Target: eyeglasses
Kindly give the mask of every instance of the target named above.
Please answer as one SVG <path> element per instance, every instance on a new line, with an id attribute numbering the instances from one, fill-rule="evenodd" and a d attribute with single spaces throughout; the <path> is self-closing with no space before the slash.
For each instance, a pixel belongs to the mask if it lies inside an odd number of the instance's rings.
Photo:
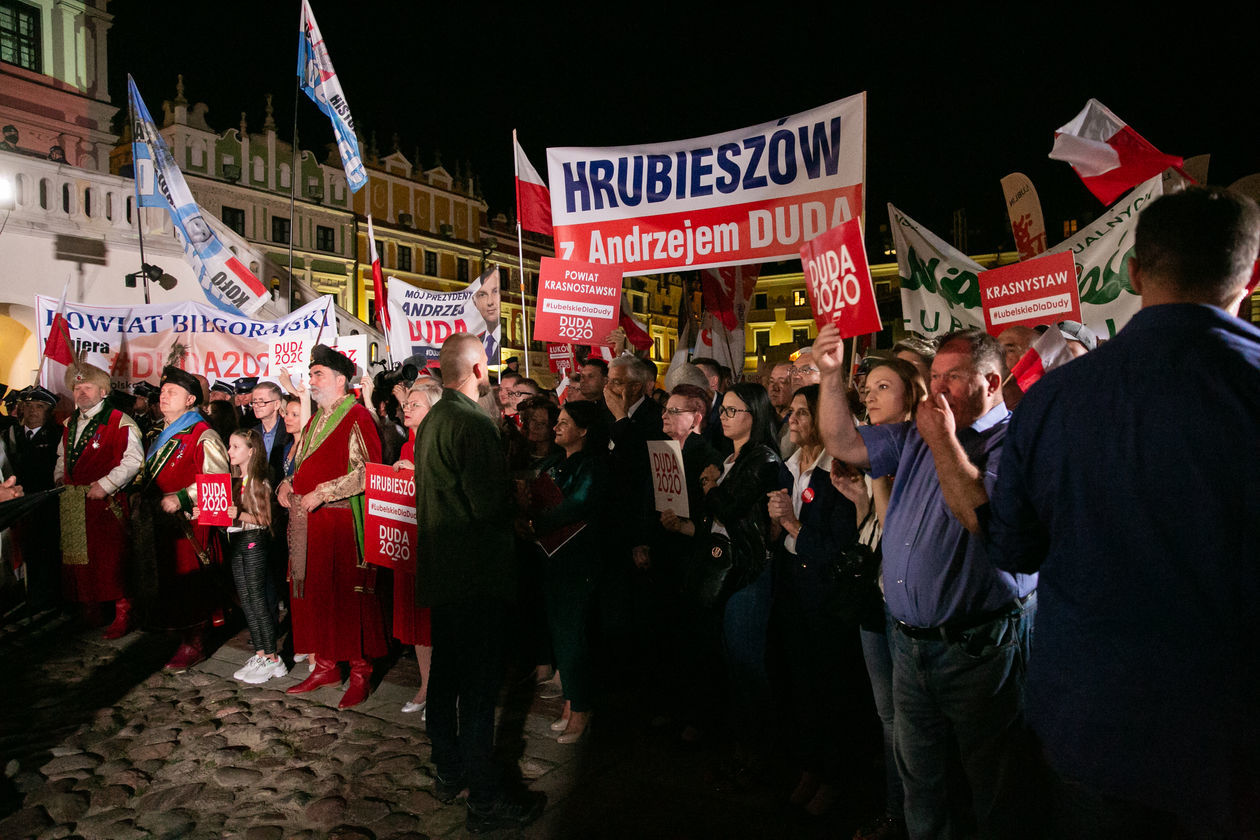
<path id="1" fill-rule="evenodd" d="M 794 375 L 809 375 L 813 373 L 818 372 L 818 368 L 811 366 L 804 366 L 802 367 L 792 367 L 790 372 Z"/>
<path id="2" fill-rule="evenodd" d="M 267 405 L 271 403 L 278 402 L 278 399 L 264 400 L 255 399 L 250 401 L 249 405 L 253 407 L 258 407 Z"/>
<path id="3" fill-rule="evenodd" d="M 417 411 L 424 407 L 424 404 L 419 402 L 408 402 L 403 405 L 404 410 Z"/>
<path id="4" fill-rule="evenodd" d="M 698 413 L 691 410 L 686 409 L 670 408 L 666 407 L 665 412 L 672 416 L 676 416 L 686 414 L 693 414 Z"/>
<path id="5" fill-rule="evenodd" d="M 752 411 L 746 408 L 742 409 L 731 406 L 724 406 L 719 409 L 720 416 L 728 419 L 733 418 L 739 413 L 752 413 Z"/>

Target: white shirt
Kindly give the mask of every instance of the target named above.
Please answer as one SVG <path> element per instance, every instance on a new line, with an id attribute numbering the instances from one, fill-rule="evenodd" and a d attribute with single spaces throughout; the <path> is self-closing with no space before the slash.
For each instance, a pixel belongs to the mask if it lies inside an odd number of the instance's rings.
<path id="1" fill-rule="evenodd" d="M 792 498 L 794 516 L 799 520 L 803 504 L 803 494 L 808 487 L 814 471 L 820 467 L 829 473 L 833 458 L 823 449 L 812 463 L 808 467 L 801 469 L 802 450 L 798 449 L 786 462 L 786 466 L 793 477 Z M 788 533 L 785 537 L 784 548 L 796 555 L 796 537 Z"/>
<path id="2" fill-rule="evenodd" d="M 141 433 L 136 423 L 130 416 L 122 414 L 120 425 L 126 429 L 128 434 L 126 448 L 120 461 L 99 483 L 106 494 L 111 495 L 127 485 L 139 472 L 144 462 Z M 89 408 L 79 410 L 80 419 L 77 425 L 75 439 L 72 444 L 77 443 L 87 426 L 89 420 L 101 411 L 104 405 L 103 401 Z M 64 438 L 58 445 L 57 461 L 54 470 L 54 481 L 60 484 L 65 474 Z"/>

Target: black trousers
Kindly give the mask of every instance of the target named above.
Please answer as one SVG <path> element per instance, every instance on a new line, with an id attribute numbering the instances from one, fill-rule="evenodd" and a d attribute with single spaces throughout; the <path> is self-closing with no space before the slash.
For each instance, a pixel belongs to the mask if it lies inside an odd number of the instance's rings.
<path id="1" fill-rule="evenodd" d="M 508 603 L 492 599 L 475 599 L 431 608 L 433 648 L 427 711 L 427 729 L 432 745 L 432 758 L 438 774 L 447 782 L 462 781 L 468 785 L 472 806 L 485 806 L 497 799 L 501 790 L 501 773 L 493 762 L 495 705 L 501 681 L 505 617 L 511 614 Z"/>
<path id="2" fill-rule="evenodd" d="M 276 620 L 267 599 L 270 534 L 264 529 L 251 529 L 229 535 L 230 554 L 229 561 L 235 584 L 254 648 L 268 654 L 276 654 Z"/>

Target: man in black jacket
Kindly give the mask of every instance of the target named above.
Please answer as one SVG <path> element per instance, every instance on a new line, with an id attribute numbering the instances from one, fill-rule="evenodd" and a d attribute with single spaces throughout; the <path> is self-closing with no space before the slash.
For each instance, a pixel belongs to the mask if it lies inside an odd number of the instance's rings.
<path id="1" fill-rule="evenodd" d="M 35 385 L 20 392 L 19 399 L 22 405 L 22 423 L 4 430 L 4 442 L 18 483 L 27 494 L 51 489 L 54 485 L 53 475 L 63 428 L 52 416 L 58 398 L 41 386 Z M 55 501 L 48 501 L 35 508 L 14 526 L 13 532 L 19 546 L 28 576 L 28 594 L 34 608 L 49 606 L 60 600 L 60 536 L 59 509 Z"/>
<path id="2" fill-rule="evenodd" d="M 251 427 L 260 434 L 266 447 L 272 487 L 278 487 L 280 481 L 284 476 L 284 454 L 291 437 L 286 428 L 281 415 L 284 406 L 283 393 L 278 385 L 272 382 L 260 382 L 251 388 L 251 397 L 249 405 L 256 420 Z"/>

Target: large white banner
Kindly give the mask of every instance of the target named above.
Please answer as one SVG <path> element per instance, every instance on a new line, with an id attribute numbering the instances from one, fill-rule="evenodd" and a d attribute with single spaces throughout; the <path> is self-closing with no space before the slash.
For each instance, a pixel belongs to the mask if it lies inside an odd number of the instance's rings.
<path id="1" fill-rule="evenodd" d="M 130 75 L 128 85 L 133 115 L 133 169 L 140 206 L 162 208 L 168 212 L 178 240 L 184 249 L 187 261 L 195 271 L 208 301 L 223 311 L 251 315 L 270 300 L 270 293 L 261 281 L 221 242 L 194 198 L 181 172 L 152 119 Z"/>
<path id="2" fill-rule="evenodd" d="M 888 208 L 898 261 L 904 329 L 934 338 L 959 328 L 985 327 L 977 275 L 985 269 L 890 204 Z M 1073 237 L 1047 250 L 1047 254 L 1071 252 L 1076 265 L 1083 322 L 1104 340 L 1115 335 L 1141 306 L 1140 296 L 1133 290 L 1128 273 L 1128 261 L 1133 252 L 1133 238 L 1139 213 L 1146 204 L 1163 194 L 1162 180 L 1157 176 L 1135 188 L 1090 225 L 1081 227 Z"/>
<path id="3" fill-rule="evenodd" d="M 65 315 L 75 353 L 84 353 L 86 361 L 110 372 L 115 386 L 127 386 L 142 380 L 158 384 L 162 369 L 172 354 L 181 358 L 180 367 L 204 375 L 210 380 L 273 376 L 269 363 L 270 348 L 277 339 L 320 340 L 329 345 L 338 337 L 333 297 L 325 295 L 277 321 L 263 321 L 226 313 L 210 306 L 194 302 L 113 307 L 66 303 Z M 58 304 L 56 298 L 36 296 L 39 347 L 42 354 Z M 47 360 L 40 383 L 55 392 L 63 392 L 63 365 Z"/>
<path id="4" fill-rule="evenodd" d="M 802 242 L 863 212 L 865 162 L 865 93 L 798 114 L 752 127 L 690 140 L 623 147 L 591 148 L 548 148 L 547 158 L 556 251 L 559 258 L 620 266 L 625 276 L 797 258 Z"/>
<path id="5" fill-rule="evenodd" d="M 416 287 L 391 276 L 388 280 L 387 304 L 390 322 L 389 332 L 392 361 L 399 363 L 410 361 L 420 366 L 436 364 L 442 343 L 453 333 L 466 332 L 477 334 L 485 343 L 487 332 L 487 318 L 493 323 L 491 334 L 496 352 L 502 343 L 502 325 L 499 304 L 499 274 L 496 266 L 463 289 L 450 292 L 440 292 Z M 479 298 L 477 294 L 484 285 L 487 293 Z M 498 364 L 493 357 L 490 364 Z"/>

